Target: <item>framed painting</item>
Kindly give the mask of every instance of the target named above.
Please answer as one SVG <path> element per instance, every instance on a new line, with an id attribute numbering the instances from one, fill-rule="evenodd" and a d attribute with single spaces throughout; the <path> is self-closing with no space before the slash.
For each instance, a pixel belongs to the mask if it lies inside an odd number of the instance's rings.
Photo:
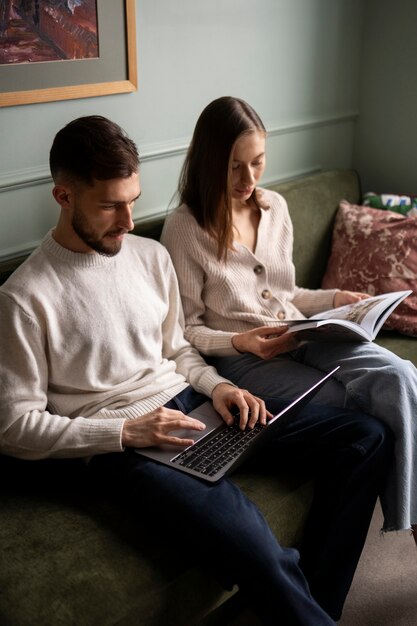
<path id="1" fill-rule="evenodd" d="M 0 107 L 20 105 L 132 92 L 137 90 L 137 77 L 135 0 L 11 0 L 0 0 Z"/>

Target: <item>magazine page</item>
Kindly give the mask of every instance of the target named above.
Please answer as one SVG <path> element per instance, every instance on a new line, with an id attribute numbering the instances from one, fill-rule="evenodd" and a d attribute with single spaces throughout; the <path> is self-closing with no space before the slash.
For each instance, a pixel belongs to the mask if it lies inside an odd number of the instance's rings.
<path id="1" fill-rule="evenodd" d="M 374 338 L 380 329 L 386 319 L 392 311 L 411 291 L 398 291 L 371 297 L 354 303 L 323 312 L 308 319 L 312 320 L 335 319 L 353 322 L 361 326 L 370 337 Z"/>
<path id="2" fill-rule="evenodd" d="M 297 333 L 297 337 L 301 340 L 332 341 L 371 341 L 372 337 L 362 328 L 358 324 L 345 320 L 328 319 L 330 320 L 299 320 L 295 322 L 289 321 L 289 328 L 287 332 L 292 333 Z"/>
<path id="3" fill-rule="evenodd" d="M 289 326 L 288 332 L 295 332 L 300 333 L 300 338 L 322 340 L 328 339 L 351 340 L 360 340 L 371 341 L 375 338 L 386 319 L 399 303 L 413 291 L 407 290 L 378 295 L 357 302 L 320 313 L 307 319 L 299 320 L 293 320 L 286 322 Z"/>

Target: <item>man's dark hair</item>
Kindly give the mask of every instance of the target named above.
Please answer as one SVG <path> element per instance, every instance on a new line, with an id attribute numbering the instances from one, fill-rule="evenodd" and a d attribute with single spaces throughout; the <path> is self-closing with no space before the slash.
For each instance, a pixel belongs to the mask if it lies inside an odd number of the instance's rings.
<path id="1" fill-rule="evenodd" d="M 104 117 L 100 116 L 86 116 L 74 120 L 61 129 L 56 135 L 50 151 L 50 171 L 55 182 L 60 175 L 89 185 L 95 180 L 109 180 L 115 178 L 127 178 L 139 170 L 139 156 L 135 143 L 131 140 L 120 126 Z"/>

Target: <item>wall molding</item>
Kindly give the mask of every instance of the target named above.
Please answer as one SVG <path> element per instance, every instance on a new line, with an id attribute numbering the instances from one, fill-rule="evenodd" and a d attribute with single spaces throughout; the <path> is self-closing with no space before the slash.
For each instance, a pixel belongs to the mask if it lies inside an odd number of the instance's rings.
<path id="1" fill-rule="evenodd" d="M 272 123 L 267 125 L 268 136 L 273 137 L 306 131 L 336 124 L 355 123 L 358 117 L 358 112 L 347 112 L 335 115 L 318 117 L 280 125 Z M 0 174 L 0 192 L 9 192 L 28 187 L 46 184 L 51 184 L 52 179 L 48 167 L 45 165 L 38 168 L 29 168 Z M 163 159 L 184 156 L 188 148 L 190 138 L 183 138 L 170 142 L 145 145 L 140 152 L 140 158 L 142 164 Z M 276 181 L 281 182 L 284 178 Z"/>
<path id="2" fill-rule="evenodd" d="M 271 125 L 267 127 L 268 137 L 276 136 L 314 129 L 322 127 L 336 124 L 355 123 L 359 116 L 359 112 L 346 112 L 346 113 L 330 116 L 324 116 L 313 118 L 309 120 L 300 121 L 292 123 L 288 123 L 283 125 Z"/>
<path id="3" fill-rule="evenodd" d="M 51 183 L 52 179 L 48 168 L 44 166 L 39 168 L 31 168 L 0 174 L 0 192 L 14 191 L 22 188 L 35 186 L 43 184 Z"/>
<path id="4" fill-rule="evenodd" d="M 264 179 L 262 183 L 262 187 L 271 187 L 275 185 L 302 177 L 319 173 L 323 168 L 319 165 L 309 167 L 286 173 L 278 177 L 268 178 Z M 2 250 L 0 256 L 0 261 L 11 260 L 21 256 L 25 256 L 29 254 L 40 245 L 42 239 L 25 243 L 25 245 L 15 246 Z M 142 218 L 134 218 L 135 224 L 143 224 L 158 219 L 165 218 L 167 215 L 167 209 L 165 207 L 156 209 L 152 213 L 147 215 Z"/>
<path id="5" fill-rule="evenodd" d="M 261 187 L 272 187 L 281 183 L 288 182 L 303 177 L 311 175 L 316 174 L 323 171 L 322 165 L 315 165 L 317 166 L 312 166 L 293 171 L 276 177 L 271 177 L 267 178 L 263 177 L 261 183 Z"/>

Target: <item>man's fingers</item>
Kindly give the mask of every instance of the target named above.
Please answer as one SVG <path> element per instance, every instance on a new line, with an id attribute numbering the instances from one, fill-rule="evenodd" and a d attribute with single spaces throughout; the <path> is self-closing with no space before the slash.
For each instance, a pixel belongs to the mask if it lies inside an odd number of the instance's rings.
<path id="1" fill-rule="evenodd" d="M 261 425 L 266 425 L 267 419 L 271 415 L 267 410 L 264 402 L 260 397 L 252 396 L 248 401 L 250 405 L 250 410 L 249 427 L 254 427 L 258 421 Z"/>
<path id="2" fill-rule="evenodd" d="M 243 404 L 239 406 L 240 410 L 240 420 L 239 425 L 243 431 L 246 427 L 253 428 L 256 424 L 258 422 L 265 426 L 268 413 L 263 400 L 245 391 L 242 391 L 243 396 L 241 400 Z"/>
<path id="3" fill-rule="evenodd" d="M 246 427 L 248 423 L 249 417 L 249 408 L 246 404 L 246 406 L 243 406 L 240 410 L 240 414 L 239 425 L 241 429 L 241 430 L 245 430 Z"/>
<path id="4" fill-rule="evenodd" d="M 204 423 L 197 419 L 189 417 L 181 413 L 182 418 L 169 418 L 161 421 L 160 426 L 161 430 L 165 432 L 169 432 L 177 430 L 204 430 L 206 427 Z"/>
<path id="5" fill-rule="evenodd" d="M 166 436 L 160 443 L 168 444 L 170 445 L 187 447 L 193 445 L 195 441 L 192 439 L 185 439 L 178 437 L 170 436 Z"/>
<path id="6" fill-rule="evenodd" d="M 263 400 L 253 395 L 246 390 L 233 387 L 224 383 L 220 383 L 213 391 L 213 400 L 215 408 L 222 416 L 227 425 L 232 425 L 234 419 L 229 409 L 234 406 L 239 411 L 239 427 L 243 430 L 248 427 L 253 428 L 258 421 L 262 424 L 266 424 L 267 418 L 272 415 L 267 411 Z"/>
<path id="7" fill-rule="evenodd" d="M 203 430 L 207 427 L 206 426 L 203 422 L 194 418 L 186 417 L 186 420 L 182 423 L 186 425 L 180 427 L 185 428 L 191 428 L 194 430 Z"/>
<path id="8" fill-rule="evenodd" d="M 255 426 L 259 419 L 260 413 L 260 409 L 259 405 L 256 403 L 251 406 L 250 414 L 249 412 L 248 426 L 249 428 L 253 428 Z"/>

